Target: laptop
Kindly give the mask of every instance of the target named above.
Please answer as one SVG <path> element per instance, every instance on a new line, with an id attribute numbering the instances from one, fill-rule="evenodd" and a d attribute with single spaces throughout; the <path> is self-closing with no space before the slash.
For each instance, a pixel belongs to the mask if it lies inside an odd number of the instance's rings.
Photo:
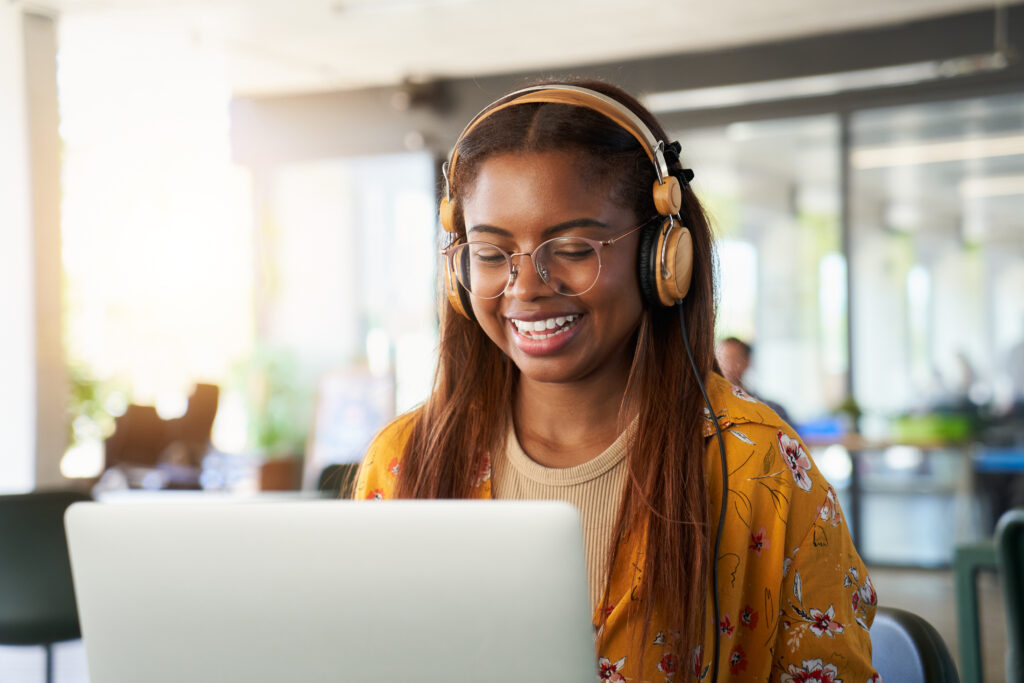
<path id="1" fill-rule="evenodd" d="M 467 501 L 389 501 L 384 503 L 339 501 L 209 503 L 188 501 L 172 503 L 77 503 L 66 512 L 66 526 L 75 589 L 91 683 L 330 681 L 595 681 L 597 675 L 579 515 L 571 505 L 555 502 Z"/>

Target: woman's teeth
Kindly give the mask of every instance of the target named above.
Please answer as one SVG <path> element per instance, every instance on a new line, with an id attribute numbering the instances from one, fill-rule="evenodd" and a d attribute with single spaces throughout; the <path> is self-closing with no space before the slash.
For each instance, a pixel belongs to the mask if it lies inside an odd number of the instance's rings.
<path id="1" fill-rule="evenodd" d="M 571 327 L 580 317 L 577 313 L 572 315 L 552 317 L 544 320 L 526 321 L 515 319 L 510 319 L 520 334 L 535 339 L 545 339 L 556 335 L 562 333 Z"/>

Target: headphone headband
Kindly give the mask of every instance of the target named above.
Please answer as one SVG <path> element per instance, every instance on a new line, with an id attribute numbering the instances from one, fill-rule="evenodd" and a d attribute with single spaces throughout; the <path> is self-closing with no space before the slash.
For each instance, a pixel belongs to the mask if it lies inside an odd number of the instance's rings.
<path id="1" fill-rule="evenodd" d="M 594 90 L 572 85 L 540 85 L 526 88 L 510 93 L 481 110 L 464 128 L 450 154 L 448 169 L 454 167 L 458 154 L 458 142 L 490 115 L 514 105 L 532 103 L 556 103 L 582 107 L 594 110 L 606 116 L 637 139 L 654 165 L 661 183 L 670 174 L 664 152 L 665 143 L 657 139 L 645 123 L 630 109 L 614 99 Z"/>
<path id="2" fill-rule="evenodd" d="M 658 139 L 646 124 L 633 111 L 617 100 L 594 90 L 572 85 L 540 85 L 514 91 L 484 108 L 469 122 L 460 134 L 443 169 L 445 185 L 445 197 L 442 203 L 442 224 L 446 231 L 454 232 L 453 220 L 443 218 L 451 203 L 451 175 L 457 161 L 459 142 L 478 125 L 492 114 L 515 105 L 533 103 L 551 103 L 578 106 L 593 110 L 607 117 L 637 140 L 654 166 L 658 179 L 655 187 L 663 191 L 656 193 L 656 205 L 659 193 L 666 198 L 658 208 L 662 215 L 669 215 L 678 212 L 681 199 L 678 181 L 671 176 L 665 154 L 665 142 Z"/>

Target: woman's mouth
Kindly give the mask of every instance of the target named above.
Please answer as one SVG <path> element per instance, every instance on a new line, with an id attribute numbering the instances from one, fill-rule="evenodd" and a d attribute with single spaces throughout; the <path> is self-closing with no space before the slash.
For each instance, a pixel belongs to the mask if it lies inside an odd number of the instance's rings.
<path id="1" fill-rule="evenodd" d="M 544 340 L 563 334 L 574 327 L 581 316 L 577 313 L 565 316 L 559 316 L 538 320 L 529 321 L 509 318 L 519 335 L 531 340 Z"/>

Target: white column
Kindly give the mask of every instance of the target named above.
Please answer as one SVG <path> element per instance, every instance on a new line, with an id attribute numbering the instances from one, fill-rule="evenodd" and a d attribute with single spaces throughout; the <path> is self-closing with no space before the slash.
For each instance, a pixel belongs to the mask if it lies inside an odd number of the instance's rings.
<path id="1" fill-rule="evenodd" d="M 0 431 L 4 442 L 0 456 L 0 493 L 28 491 L 35 485 L 36 414 L 33 291 L 34 266 L 28 150 L 26 77 L 24 54 L 22 10 L 18 4 L 3 2 L 0 6 L 0 294 Z"/>
<path id="2" fill-rule="evenodd" d="M 52 17 L 26 13 L 23 17 L 25 66 L 28 112 L 28 128 L 34 246 L 35 362 L 36 447 L 35 472 L 37 488 L 61 486 L 66 483 L 60 472 L 60 462 L 67 445 L 66 403 L 68 387 L 62 340 L 62 268 L 60 218 L 61 196 L 61 166 L 57 82 L 57 44 L 56 21 Z"/>
<path id="3" fill-rule="evenodd" d="M 64 484 L 58 468 L 66 443 L 65 399 L 67 394 L 61 335 L 60 162 L 56 76 L 56 28 L 53 18 L 26 14 L 18 3 L 0 3 L 0 262 L 0 431 L 4 441 L 0 458 L 0 492 L 16 492 Z"/>

